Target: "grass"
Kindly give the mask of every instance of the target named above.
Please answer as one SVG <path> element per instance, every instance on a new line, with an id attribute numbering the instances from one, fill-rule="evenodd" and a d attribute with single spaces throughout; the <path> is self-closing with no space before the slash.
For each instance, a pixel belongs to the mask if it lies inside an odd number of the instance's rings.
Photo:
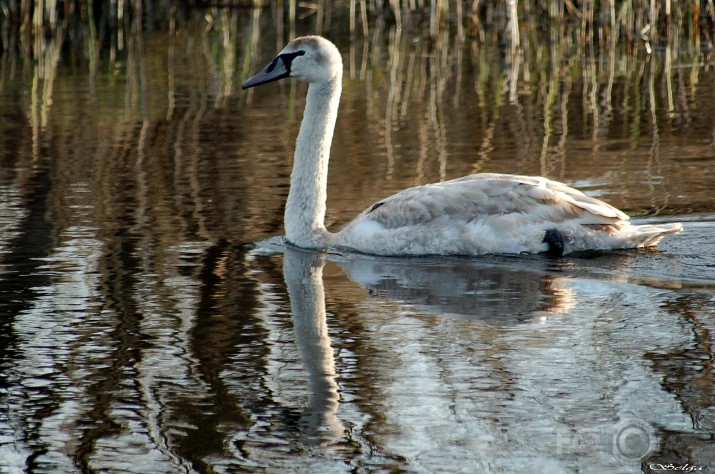
<path id="1" fill-rule="evenodd" d="M 519 1 L 483 0 L 347 0 L 343 1 L 249 0 L 156 0 L 152 2 L 137 0 L 74 1 L 68 0 L 0 0 L 0 42 L 3 50 L 17 50 L 25 54 L 38 55 L 45 39 L 61 37 L 75 47 L 86 42 L 96 42 L 95 46 L 122 49 L 126 35 L 159 29 L 175 31 L 188 21 L 216 16 L 218 10 L 252 8 L 256 6 L 271 10 L 275 19 L 292 33 L 304 23 L 311 21 L 318 33 L 330 30 L 334 16 L 348 17 L 349 31 L 352 36 L 368 37 L 375 28 L 394 27 L 436 38 L 446 30 L 459 36 L 484 40 L 490 32 L 497 32 L 503 44 L 513 50 L 520 47 L 531 29 L 568 25 L 576 26 L 582 42 L 610 45 L 624 43 L 634 47 L 643 46 L 649 49 L 664 45 L 676 34 L 696 47 L 712 48 L 715 7 L 712 0 L 680 2 L 668 0 L 596 1 L 546 0 Z"/>

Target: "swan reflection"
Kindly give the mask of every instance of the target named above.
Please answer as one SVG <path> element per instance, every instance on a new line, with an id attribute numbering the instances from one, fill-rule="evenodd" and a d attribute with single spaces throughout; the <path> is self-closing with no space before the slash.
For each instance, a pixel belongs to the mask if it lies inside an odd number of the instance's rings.
<path id="1" fill-rule="evenodd" d="M 290 248 L 286 248 L 284 256 L 284 277 L 289 295 L 296 342 L 308 376 L 308 406 L 301 415 L 299 425 L 301 431 L 307 438 L 310 445 L 315 442 L 329 444 L 342 440 L 346 429 L 336 415 L 339 404 L 338 385 L 336 381 L 335 361 L 327 328 L 323 279 L 324 254 Z"/>
<path id="2" fill-rule="evenodd" d="M 301 412 L 299 428 L 306 444 L 335 445 L 345 438 L 346 430 L 338 415 L 340 400 L 334 353 L 328 333 L 323 272 L 326 261 L 338 264 L 352 280 L 358 283 L 371 293 L 426 312 L 512 323 L 536 319 L 565 312 L 574 306 L 574 298 L 566 277 L 558 276 L 549 266 L 549 259 L 518 259 L 518 266 L 514 260 L 418 259 L 405 260 L 354 255 L 331 255 L 286 246 L 283 250 L 283 271 L 290 302 L 296 342 L 308 379 L 308 406 Z"/>
<path id="3" fill-rule="evenodd" d="M 539 257 L 487 257 L 476 259 L 452 258 L 399 259 L 362 256 L 350 256 L 337 261 L 351 279 L 370 291 L 374 295 L 386 297 L 399 303 L 406 304 L 431 313 L 454 315 L 477 319 L 509 321 L 514 320 L 521 321 L 552 314 L 560 314 L 568 311 L 576 304 L 573 292 L 568 284 L 569 277 L 561 276 L 550 268 L 551 260 Z"/>

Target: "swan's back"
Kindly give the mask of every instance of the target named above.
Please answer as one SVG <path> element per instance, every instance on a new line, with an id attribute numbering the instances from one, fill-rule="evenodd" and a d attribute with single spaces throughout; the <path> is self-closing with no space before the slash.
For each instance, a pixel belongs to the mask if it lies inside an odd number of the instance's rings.
<path id="1" fill-rule="evenodd" d="M 363 214 L 389 228 L 426 224 L 441 216 L 448 216 L 469 221 L 487 216 L 504 215 L 516 213 L 534 218 L 538 216 L 555 223 L 580 216 L 596 223 L 610 223 L 614 220 L 627 220 L 628 216 L 612 206 L 561 183 L 538 177 L 484 173 L 467 176 L 442 183 L 424 185 L 404 190 L 368 208 Z"/>
<path id="2" fill-rule="evenodd" d="M 388 255 L 448 254 L 477 255 L 491 253 L 529 253 L 548 252 L 559 254 L 589 249 L 629 248 L 655 245 L 663 236 L 677 232 L 682 228 L 679 224 L 658 227 L 630 225 L 626 214 L 606 203 L 565 185 L 545 178 L 486 173 L 469 176 L 441 183 L 420 186 L 404 190 L 369 207 L 336 235 L 335 244 L 370 253 Z"/>

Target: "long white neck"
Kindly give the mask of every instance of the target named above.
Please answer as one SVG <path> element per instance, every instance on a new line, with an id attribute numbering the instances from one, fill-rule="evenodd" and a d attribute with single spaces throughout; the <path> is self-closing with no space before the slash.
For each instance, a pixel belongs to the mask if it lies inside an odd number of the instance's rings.
<path id="1" fill-rule="evenodd" d="M 332 139 L 336 121 L 341 90 L 341 82 L 342 76 L 339 74 L 330 81 L 309 84 L 306 105 L 297 140 L 289 192 L 284 215 L 284 223 L 287 241 L 304 248 L 324 248 L 329 234 L 324 225 L 324 220 L 326 208 L 328 164 Z"/>

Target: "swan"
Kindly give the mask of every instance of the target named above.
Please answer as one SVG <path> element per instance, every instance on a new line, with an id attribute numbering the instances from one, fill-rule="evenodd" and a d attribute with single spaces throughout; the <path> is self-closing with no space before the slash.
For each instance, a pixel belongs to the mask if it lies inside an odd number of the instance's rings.
<path id="1" fill-rule="evenodd" d="M 487 173 L 476 174 L 448 181 L 408 188 L 372 204 L 337 233 L 328 232 L 324 224 L 329 156 L 342 88 L 342 58 L 335 44 L 320 36 L 307 36 L 294 39 L 262 70 L 242 84 L 243 90 L 285 78 L 293 78 L 308 82 L 307 100 L 297 139 L 289 191 L 284 214 L 285 239 L 300 248 L 315 249 L 342 248 L 369 254 L 391 256 L 547 253 L 557 256 L 584 250 L 607 250 L 654 246 L 665 236 L 680 232 L 683 226 L 678 223 L 655 225 L 633 225 L 626 214 L 612 206 L 559 182 L 540 177 Z"/>

